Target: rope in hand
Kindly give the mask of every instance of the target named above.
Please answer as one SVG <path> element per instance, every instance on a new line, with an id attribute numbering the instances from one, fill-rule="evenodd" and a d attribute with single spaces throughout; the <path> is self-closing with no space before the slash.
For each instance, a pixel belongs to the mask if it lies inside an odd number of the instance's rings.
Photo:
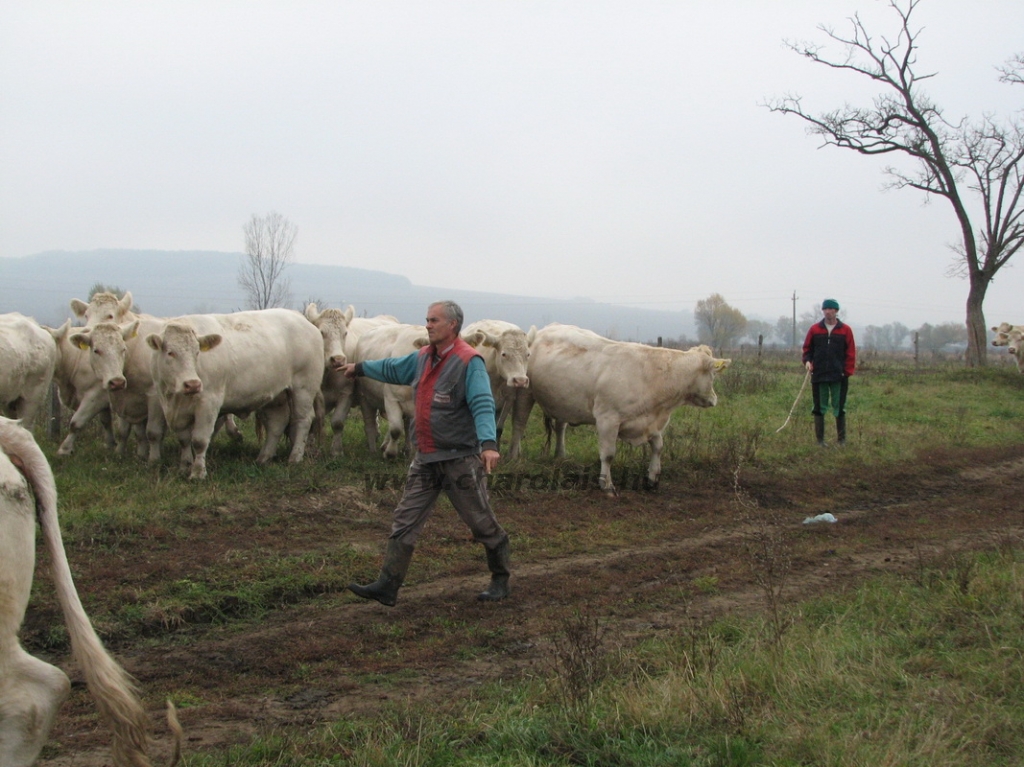
<path id="1" fill-rule="evenodd" d="M 803 380 L 803 382 L 791 409 L 785 421 L 775 432 L 776 433 L 780 432 L 789 422 L 810 377 L 812 371 L 808 370 Z"/>

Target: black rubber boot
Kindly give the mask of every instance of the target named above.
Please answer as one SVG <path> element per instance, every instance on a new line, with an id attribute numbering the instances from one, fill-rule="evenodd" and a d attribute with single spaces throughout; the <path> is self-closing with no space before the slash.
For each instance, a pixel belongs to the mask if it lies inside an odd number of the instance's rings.
<path id="1" fill-rule="evenodd" d="M 819 415 L 815 414 L 814 418 L 815 434 L 818 445 L 822 447 L 826 445 L 824 437 L 825 427 L 824 415 Z"/>
<path id="2" fill-rule="evenodd" d="M 839 445 L 846 445 L 846 416 L 844 412 L 843 414 L 836 417 L 837 440 Z"/>
<path id="3" fill-rule="evenodd" d="M 477 598 L 482 601 L 497 601 L 507 598 L 510 593 L 508 583 L 510 574 L 509 565 L 510 552 L 508 535 L 493 549 L 485 547 L 488 566 L 493 577 L 487 589 L 479 594 Z"/>
<path id="4" fill-rule="evenodd" d="M 389 539 L 387 545 L 384 561 L 378 580 L 365 586 L 353 583 L 348 585 L 348 589 L 362 598 L 375 600 L 386 606 L 394 606 L 397 601 L 397 593 L 402 584 L 408 569 L 414 549 L 412 545 L 404 544 L 394 539 Z"/>

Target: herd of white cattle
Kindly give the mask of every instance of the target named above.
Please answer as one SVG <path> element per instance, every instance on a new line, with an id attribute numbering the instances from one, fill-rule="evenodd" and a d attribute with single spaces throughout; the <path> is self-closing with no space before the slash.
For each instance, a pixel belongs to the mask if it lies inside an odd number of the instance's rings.
<path id="1" fill-rule="evenodd" d="M 348 380 L 341 371 L 345 363 L 405 355 L 428 343 L 425 326 L 401 323 L 393 316 L 357 317 L 354 306 L 344 310 L 307 305 L 305 312 L 277 309 L 161 318 L 132 312 L 132 294 L 97 293 L 87 302 L 72 298 L 70 308 L 83 324 L 49 328 L 17 313 L 0 314 L 0 408 L 30 429 L 54 381 L 63 407 L 74 411 L 57 455 L 72 455 L 78 434 L 93 418 L 100 418 L 109 444 L 123 454 L 133 433 L 139 457 L 159 462 L 164 435 L 169 429 L 179 441 L 181 467 L 193 480 L 207 477 L 206 454 L 217 428 L 237 429 L 233 419 L 255 413 L 263 435 L 257 463 L 271 461 L 283 437 L 290 443 L 289 462 L 302 461 L 313 425 L 329 418 L 332 428 L 331 455 L 343 455 L 343 426 L 354 404 L 362 410 L 368 447 L 392 459 L 399 454 L 413 410 L 411 388 L 366 379 Z M 556 323 L 526 332 L 512 323 L 491 319 L 467 324 L 461 336 L 483 356 L 492 385 L 499 433 L 511 414 L 513 425 L 509 456 L 516 459 L 534 403 L 555 426 L 558 455 L 564 455 L 565 426 L 592 423 L 598 431 L 602 488 L 613 493 L 611 466 L 618 439 L 652 447 L 647 482 L 658 484 L 663 431 L 676 407 L 685 403 L 701 407 L 715 406 L 714 377 L 731 362 L 714 358 L 708 346 L 681 351 L 607 339 L 585 329 Z M 382 441 L 377 424 L 381 415 L 388 425 Z"/>
<path id="2" fill-rule="evenodd" d="M 369 448 L 397 457 L 414 407 L 410 388 L 343 376 L 345 362 L 400 356 L 428 344 L 425 326 L 404 324 L 392 316 L 356 317 L 354 308 L 321 310 L 311 303 L 303 313 L 282 309 L 160 318 L 132 313 L 132 297 L 98 293 L 87 303 L 74 298 L 70 306 L 83 325 L 46 328 L 17 313 L 0 314 L 0 588 L 0 766 L 27 767 L 35 762 L 71 685 L 63 671 L 26 653 L 18 641 L 34 573 L 35 527 L 37 518 L 53 562 L 52 572 L 75 654 L 102 715 L 113 730 L 112 758 L 117 767 L 147 766 L 145 713 L 127 674 L 104 650 L 78 600 L 61 541 L 52 471 L 30 430 L 54 382 L 62 405 L 73 411 L 68 433 L 57 451 L 61 457 L 73 454 L 77 434 L 93 417 L 101 418 L 110 445 L 123 454 L 133 432 L 139 456 L 158 462 L 167 428 L 179 439 L 182 467 L 193 480 L 207 477 L 206 452 L 217 427 L 233 428 L 232 417 L 255 413 L 265 435 L 257 460 L 261 464 L 272 459 L 282 438 L 290 440 L 289 462 L 301 462 L 313 424 L 329 415 L 333 430 L 331 454 L 343 455 L 343 426 L 353 403 L 361 407 Z M 662 434 L 676 406 L 715 406 L 714 378 L 731 360 L 715 359 L 707 346 L 682 351 L 614 341 L 575 326 L 556 324 L 527 331 L 501 320 L 481 320 L 465 327 L 461 336 L 483 356 L 492 385 L 499 429 L 511 412 L 514 424 L 509 457 L 518 457 L 532 406 L 538 404 L 557 432 L 556 454 L 563 456 L 566 425 L 595 424 L 599 437 L 602 489 L 614 493 L 611 470 L 617 439 L 651 446 L 648 483 L 656 485 L 661 469 Z M 176 739 L 172 763 L 178 760 L 181 734 L 171 707 L 167 715 Z M 388 432 L 381 445 L 376 422 L 383 413 Z"/>

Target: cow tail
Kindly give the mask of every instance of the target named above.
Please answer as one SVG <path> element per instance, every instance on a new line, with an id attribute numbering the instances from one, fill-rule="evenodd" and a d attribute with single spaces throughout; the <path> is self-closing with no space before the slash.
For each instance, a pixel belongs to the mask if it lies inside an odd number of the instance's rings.
<path id="1" fill-rule="evenodd" d="M 146 755 L 147 739 L 147 717 L 130 676 L 106 651 L 91 624 L 76 590 L 63 544 L 57 513 L 57 494 L 53 473 L 44 455 L 29 432 L 12 422 L 0 422 L 4 446 L 31 484 L 36 499 L 37 517 L 50 558 L 56 594 L 65 618 L 74 656 L 86 680 L 87 685 L 102 716 L 113 730 L 112 754 L 115 767 L 151 767 Z"/>

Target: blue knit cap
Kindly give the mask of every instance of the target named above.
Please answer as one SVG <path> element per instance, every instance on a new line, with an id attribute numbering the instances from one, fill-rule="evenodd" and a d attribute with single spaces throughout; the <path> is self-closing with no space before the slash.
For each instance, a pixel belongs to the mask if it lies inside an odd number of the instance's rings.
<path id="1" fill-rule="evenodd" d="M 822 305 L 822 309 L 832 309 L 839 310 L 839 305 L 836 299 L 828 298 L 823 301 Z"/>

